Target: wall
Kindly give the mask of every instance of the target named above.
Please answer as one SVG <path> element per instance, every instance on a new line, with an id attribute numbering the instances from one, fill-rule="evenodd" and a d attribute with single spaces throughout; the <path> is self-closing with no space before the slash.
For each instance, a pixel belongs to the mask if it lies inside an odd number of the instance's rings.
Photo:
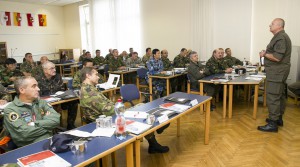
<path id="1" fill-rule="evenodd" d="M 25 13 L 46 14 L 47 16 L 47 27 L 41 27 L 37 26 L 31 27 L 27 26 L 27 20 L 26 16 L 22 16 L 22 27 L 12 26 L 4 26 L 0 25 L 0 41 L 7 42 L 7 48 L 9 57 L 13 56 L 18 62 L 21 62 L 26 52 L 32 52 L 34 60 L 39 60 L 41 55 L 47 55 L 50 59 L 57 58 L 59 56 L 54 57 L 54 53 L 58 51 L 59 48 L 65 48 L 64 26 L 63 9 L 64 8 L 53 6 L 35 5 L 23 3 L 6 2 L 0 1 L 0 11 L 4 11 Z M 37 24 L 37 16 L 34 23 Z"/>
<path id="2" fill-rule="evenodd" d="M 224 50 L 227 48 L 231 48 L 233 56 L 238 58 L 242 61 L 245 57 L 247 61 L 250 60 L 251 38 L 251 24 L 252 0 L 225 0 L 227 1 L 219 0 L 214 0 L 214 32 L 213 30 L 214 38 L 214 48 L 224 48 Z"/>
<path id="3" fill-rule="evenodd" d="M 74 49 L 76 48 L 81 50 L 81 35 L 80 26 L 79 7 L 80 3 L 75 3 L 73 4 L 64 6 L 63 8 L 64 12 L 64 30 L 65 40 L 65 45 L 66 49 Z M 80 55 L 75 55 L 74 59 L 76 60 L 78 59 Z"/>

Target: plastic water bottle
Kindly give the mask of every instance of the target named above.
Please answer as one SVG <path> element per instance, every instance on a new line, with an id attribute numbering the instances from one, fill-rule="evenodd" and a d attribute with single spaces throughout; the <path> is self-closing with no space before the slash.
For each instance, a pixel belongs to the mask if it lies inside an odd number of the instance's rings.
<path id="1" fill-rule="evenodd" d="M 126 129 L 126 120 L 124 116 L 124 113 L 125 109 L 124 104 L 123 104 L 121 99 L 118 99 L 117 103 L 115 105 L 115 112 L 117 116 L 115 120 L 116 129 L 115 132 L 116 137 L 120 140 L 126 139 L 126 134 L 127 136 Z"/>
<path id="2" fill-rule="evenodd" d="M 246 66 L 246 58 L 244 58 L 243 65 L 245 68 Z"/>

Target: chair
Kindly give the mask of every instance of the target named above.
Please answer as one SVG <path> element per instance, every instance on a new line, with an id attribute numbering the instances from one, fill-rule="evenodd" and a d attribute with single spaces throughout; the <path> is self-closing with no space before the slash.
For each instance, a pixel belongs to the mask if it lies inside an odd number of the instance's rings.
<path id="1" fill-rule="evenodd" d="M 108 78 L 107 78 L 109 74 L 109 66 L 110 65 L 106 64 L 104 66 L 104 79 L 106 82 Z"/>
<path id="2" fill-rule="evenodd" d="M 190 80 L 190 74 L 187 74 L 187 80 L 188 78 L 187 83 L 187 93 L 192 94 L 198 94 L 199 96 L 200 92 L 200 83 L 199 86 L 199 90 L 193 89 L 191 89 L 191 87 L 190 83 L 191 85 Z"/>
<path id="3" fill-rule="evenodd" d="M 145 97 L 145 99 L 149 98 L 148 96 L 152 95 L 151 94 L 143 92 L 140 92 L 135 84 L 127 84 L 120 87 L 120 93 L 123 100 L 124 104 L 127 102 L 129 102 L 131 105 L 132 108 L 134 105 L 133 101 L 135 100 L 139 100 L 139 103 L 141 103 L 141 95 L 142 93 Z M 144 102 L 148 102 L 146 99 Z"/>
<path id="4" fill-rule="evenodd" d="M 149 88 L 149 86 L 145 78 L 147 74 L 148 70 L 145 68 L 139 68 L 137 71 L 137 76 L 136 81 L 138 89 L 143 88 Z"/>

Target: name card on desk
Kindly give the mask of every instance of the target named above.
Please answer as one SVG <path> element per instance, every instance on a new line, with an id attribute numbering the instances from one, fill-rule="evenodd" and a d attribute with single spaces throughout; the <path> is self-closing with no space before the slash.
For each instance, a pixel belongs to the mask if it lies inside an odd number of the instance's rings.
<path id="1" fill-rule="evenodd" d="M 170 119 L 168 117 L 167 115 L 163 115 L 157 118 L 157 119 L 159 123 L 162 123 Z"/>
<path id="2" fill-rule="evenodd" d="M 192 100 L 190 103 L 193 107 L 194 106 L 198 104 L 198 103 L 197 99 Z"/>

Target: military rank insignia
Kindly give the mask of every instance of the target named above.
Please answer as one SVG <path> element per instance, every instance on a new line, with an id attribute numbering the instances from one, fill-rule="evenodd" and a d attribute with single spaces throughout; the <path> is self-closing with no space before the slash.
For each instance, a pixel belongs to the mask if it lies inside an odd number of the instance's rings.
<path id="1" fill-rule="evenodd" d="M 16 121 L 19 117 L 19 115 L 15 112 L 11 112 L 9 115 L 9 120 L 12 121 Z"/>

